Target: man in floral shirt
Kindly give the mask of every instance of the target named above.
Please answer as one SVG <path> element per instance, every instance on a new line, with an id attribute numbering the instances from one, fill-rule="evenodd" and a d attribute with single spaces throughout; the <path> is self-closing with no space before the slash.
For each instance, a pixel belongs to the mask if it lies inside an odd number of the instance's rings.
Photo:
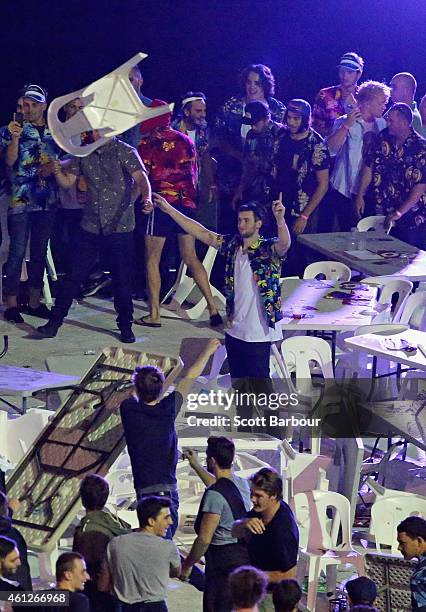
<path id="1" fill-rule="evenodd" d="M 141 123 L 141 132 L 148 135 L 141 140 L 138 150 L 145 165 L 153 191 L 164 197 L 170 204 L 186 214 L 193 217 L 196 211 L 196 156 L 194 144 L 187 136 L 170 127 L 170 112 Z M 210 325 L 215 326 L 220 325 L 222 321 L 213 298 L 207 274 L 196 254 L 194 238 L 185 232 L 170 218 L 157 209 L 145 209 L 146 213 L 150 212 L 145 239 L 147 259 L 147 274 L 150 315 L 135 322 L 144 326 L 156 328 L 160 327 L 160 297 L 161 277 L 159 269 L 162 251 L 167 237 L 177 233 L 179 248 L 183 262 L 188 266 L 198 287 L 206 299 L 210 315 Z M 167 104 L 159 100 L 153 100 L 151 107 Z"/>
<path id="2" fill-rule="evenodd" d="M 282 331 L 278 323 L 281 319 L 281 295 L 279 282 L 282 262 L 290 246 L 290 236 L 284 217 L 285 210 L 280 200 L 273 201 L 272 208 L 276 223 L 276 238 L 263 238 L 260 234 L 262 223 L 260 208 L 254 203 L 244 204 L 238 210 L 238 234 L 223 236 L 209 230 L 168 204 L 165 199 L 154 195 L 155 204 L 188 233 L 205 244 L 215 247 L 225 258 L 225 292 L 227 305 L 228 325 L 225 336 L 225 342 L 230 373 L 234 386 L 237 390 L 252 393 L 268 393 L 271 389 L 269 377 L 269 365 L 271 342 L 282 339 Z M 240 415 L 251 416 L 252 406 L 236 405 Z"/>
<path id="3" fill-rule="evenodd" d="M 326 88 L 320 90 L 315 99 L 313 110 L 313 128 L 325 138 L 330 135 L 334 122 L 337 118 L 350 112 L 355 104 L 355 98 L 357 91 L 357 84 L 362 74 L 364 65 L 364 60 L 357 54 L 353 52 L 343 54 L 338 67 L 338 72 L 340 81 L 339 85 Z"/>
<path id="4" fill-rule="evenodd" d="M 6 320 L 18 323 L 25 322 L 19 311 L 17 300 L 22 263 L 30 234 L 29 299 L 28 314 L 43 318 L 49 318 L 49 311 L 46 306 L 40 304 L 47 247 L 52 231 L 58 200 L 58 190 L 53 171 L 53 161 L 58 159 L 60 150 L 53 139 L 44 117 L 47 99 L 47 92 L 39 85 L 27 85 L 23 95 L 24 123 L 13 121 L 0 132 L 0 146 L 5 152 L 5 162 L 12 174 L 12 195 L 8 212 L 8 229 L 10 237 L 10 245 L 8 258 L 4 268 L 6 276 L 4 291 L 6 298 L 6 309 L 4 313 Z"/>
<path id="5" fill-rule="evenodd" d="M 295 238 L 286 266 L 287 274 L 301 274 L 308 262 L 306 251 L 297 241 L 297 235 L 304 233 L 315 233 L 318 228 L 318 208 L 328 189 L 329 179 L 330 157 L 327 147 L 321 136 L 311 128 L 311 108 L 308 102 L 300 99 L 294 99 L 289 102 L 285 117 L 285 122 L 287 129 L 281 139 L 276 162 L 277 170 L 277 191 L 282 193 L 283 202 L 286 207 L 287 222 Z"/>
<path id="6" fill-rule="evenodd" d="M 356 205 L 359 214 L 386 214 L 386 227 L 393 226 L 391 232 L 396 237 L 423 250 L 426 246 L 426 141 L 412 129 L 413 112 L 407 104 L 399 103 L 393 105 L 386 115 L 387 127 L 378 136 L 375 145 L 365 158 Z M 364 199 L 366 195 L 374 207 L 370 211 Z"/>

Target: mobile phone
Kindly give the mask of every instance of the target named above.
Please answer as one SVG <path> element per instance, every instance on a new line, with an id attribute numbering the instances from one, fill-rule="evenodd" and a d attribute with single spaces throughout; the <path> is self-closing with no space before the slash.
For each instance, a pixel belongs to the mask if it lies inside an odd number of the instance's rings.
<path id="1" fill-rule="evenodd" d="M 15 112 L 13 115 L 13 121 L 17 123 L 21 126 L 23 125 L 24 117 L 23 113 L 21 112 Z"/>

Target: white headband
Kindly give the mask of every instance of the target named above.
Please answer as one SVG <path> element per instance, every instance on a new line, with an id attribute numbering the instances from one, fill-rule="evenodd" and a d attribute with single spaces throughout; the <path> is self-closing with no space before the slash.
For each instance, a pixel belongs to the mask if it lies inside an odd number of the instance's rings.
<path id="1" fill-rule="evenodd" d="M 194 101 L 203 101 L 204 103 L 205 99 L 203 97 L 199 96 L 191 96 L 193 97 L 189 97 L 182 100 L 182 108 L 187 104 Z"/>

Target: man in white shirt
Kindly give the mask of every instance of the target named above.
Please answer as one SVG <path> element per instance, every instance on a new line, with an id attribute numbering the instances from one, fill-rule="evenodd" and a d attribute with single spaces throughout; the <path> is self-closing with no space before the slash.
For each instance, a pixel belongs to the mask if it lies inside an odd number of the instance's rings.
<path id="1" fill-rule="evenodd" d="M 353 202 L 353 195 L 357 193 L 361 170 L 363 157 L 377 134 L 386 127 L 386 121 L 383 116 L 390 94 L 390 88 L 382 83 L 374 81 L 366 81 L 359 88 L 357 96 L 357 103 L 349 113 L 340 117 L 335 121 L 331 135 L 327 139 L 327 144 L 331 155 L 335 157 L 334 167 L 330 181 L 333 189 L 329 197 L 333 217 L 330 221 L 331 226 L 329 232 L 332 228 L 332 219 L 336 214 L 340 231 L 349 231 L 355 225 L 358 219 Z"/>
<path id="2" fill-rule="evenodd" d="M 289 231 L 284 218 L 285 210 L 280 199 L 272 203 L 272 210 L 277 226 L 277 238 L 263 238 L 260 234 L 262 224 L 261 213 L 256 203 L 243 204 L 238 210 L 238 233 L 234 236 L 224 236 L 208 230 L 197 222 L 187 217 L 166 202 L 165 198 L 155 195 L 155 203 L 163 212 L 167 214 L 189 234 L 202 242 L 219 250 L 225 257 L 225 294 L 227 302 L 228 328 L 225 335 L 225 342 L 231 377 L 235 388 L 241 390 L 241 382 L 245 392 L 253 391 L 268 387 L 269 365 L 271 343 L 282 338 L 281 328 L 277 323 L 282 318 L 279 280 L 283 260 L 290 246 L 291 241 Z"/>

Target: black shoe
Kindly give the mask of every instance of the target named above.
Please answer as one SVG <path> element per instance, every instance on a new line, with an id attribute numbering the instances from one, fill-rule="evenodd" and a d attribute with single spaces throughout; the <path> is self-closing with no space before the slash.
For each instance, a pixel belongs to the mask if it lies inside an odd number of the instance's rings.
<path id="1" fill-rule="evenodd" d="M 30 315 L 33 316 L 49 320 L 51 315 L 51 311 L 49 310 L 45 304 L 40 304 L 38 307 L 34 308 L 30 307 L 29 305 L 25 308 L 25 312 Z"/>
<path id="2" fill-rule="evenodd" d="M 7 321 L 17 323 L 24 323 L 24 319 L 21 315 L 18 307 L 9 307 L 11 308 L 7 308 L 4 312 L 4 317 Z"/>
<path id="3" fill-rule="evenodd" d="M 120 341 L 123 343 L 134 343 L 136 340 L 131 327 L 125 327 L 127 328 L 122 328 L 120 331 Z"/>
<path id="4" fill-rule="evenodd" d="M 223 324 L 223 320 L 220 314 L 216 313 L 216 314 L 210 316 L 210 325 L 211 327 L 215 327 L 219 326 Z"/>
<path id="5" fill-rule="evenodd" d="M 37 328 L 37 330 L 39 334 L 46 338 L 52 338 L 56 337 L 60 324 L 57 323 L 53 321 L 49 320 L 46 324 Z"/>
<path id="6" fill-rule="evenodd" d="M 99 277 L 93 280 L 89 280 L 85 286 L 83 287 L 82 292 L 83 297 L 89 297 L 94 295 L 101 289 L 107 285 L 111 283 L 111 278 L 104 273 Z"/>

